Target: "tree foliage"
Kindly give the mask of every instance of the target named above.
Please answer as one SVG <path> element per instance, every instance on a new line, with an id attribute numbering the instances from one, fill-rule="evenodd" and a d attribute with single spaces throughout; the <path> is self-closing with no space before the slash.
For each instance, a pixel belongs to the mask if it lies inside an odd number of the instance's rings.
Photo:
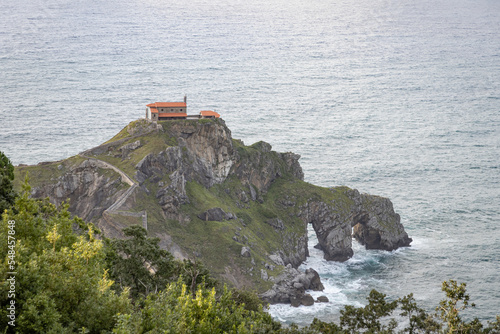
<path id="1" fill-rule="evenodd" d="M 424 309 L 418 307 L 412 293 L 408 295 L 399 299 L 398 302 L 399 302 L 401 311 L 400 316 L 408 318 L 408 326 L 403 331 L 403 333 L 408 333 L 412 334 L 419 333 L 432 333 L 437 332 L 441 329 L 441 325 L 436 321 L 434 316 L 426 313 Z"/>
<path id="2" fill-rule="evenodd" d="M 374 290 L 372 290 L 369 295 L 368 300 L 368 305 L 363 308 L 358 308 L 348 305 L 341 312 L 340 325 L 346 328 L 349 333 L 357 333 L 361 330 L 366 329 L 368 333 L 378 333 L 386 330 L 390 330 L 395 327 L 392 322 L 387 326 L 382 324 L 380 320 L 383 317 L 389 316 L 397 306 L 397 301 L 389 302 L 385 300 L 386 295 Z"/>
<path id="3" fill-rule="evenodd" d="M 147 238 L 147 231 L 138 224 L 122 229 L 126 239 L 107 240 L 108 247 L 107 254 L 111 277 L 117 282 L 117 286 L 122 289 L 130 288 L 133 299 L 144 298 L 151 293 L 156 293 L 165 288 L 170 283 L 175 281 L 181 276 L 194 296 L 200 283 L 206 287 L 212 287 L 216 286 L 216 281 L 210 277 L 209 272 L 201 263 L 188 260 L 178 261 L 168 252 L 160 248 L 159 244 L 160 238 Z"/>
<path id="4" fill-rule="evenodd" d="M 442 285 L 442 291 L 445 292 L 447 299 L 441 301 L 436 309 L 439 313 L 440 317 L 446 324 L 446 333 L 450 334 L 459 333 L 481 333 L 483 326 L 480 321 L 476 318 L 470 322 L 467 322 L 462 319 L 460 312 L 470 307 L 475 307 L 475 304 L 469 302 L 470 298 L 466 291 L 466 284 L 464 283 L 459 284 L 454 280 L 444 281 Z"/>
<path id="5" fill-rule="evenodd" d="M 0 217 L 3 212 L 14 204 L 15 194 L 13 189 L 14 171 L 14 167 L 7 156 L 4 153 L 0 151 Z"/>
<path id="6" fill-rule="evenodd" d="M 489 326 L 485 328 L 481 322 L 476 318 L 469 322 L 462 320 L 460 312 L 470 307 L 474 307 L 474 304 L 469 302 L 470 298 L 466 291 L 465 283 L 458 284 L 454 279 L 442 283 L 442 290 L 447 297 L 441 301 L 436 309 L 437 313 L 429 314 L 417 305 L 412 293 L 393 302 L 387 302 L 385 295 L 373 290 L 369 294 L 367 306 L 358 308 L 348 305 L 341 311 L 340 326 L 333 323 L 328 323 L 315 319 L 308 329 L 313 329 L 326 334 L 369 333 L 390 334 L 394 333 L 451 334 L 457 333 L 470 334 L 500 334 L 500 316 L 497 317 L 495 322 L 489 322 Z M 401 318 L 406 318 L 407 322 L 397 323 L 395 319 L 387 317 L 399 308 Z M 396 331 L 403 323 L 407 327 Z"/>
<path id="7" fill-rule="evenodd" d="M 6 279 L 13 270 L 8 264 L 8 222 L 15 222 L 15 255 L 16 285 L 15 302 L 17 319 L 15 327 L 9 326 L 9 330 L 15 329 L 15 333 L 69 333 L 84 328 L 91 333 L 99 333 L 103 330 L 111 330 L 115 322 L 114 318 L 117 313 L 129 311 L 130 305 L 127 291 L 119 295 L 110 289 L 113 283 L 107 276 L 104 258 L 103 243 L 94 237 L 93 229 L 90 225 L 86 233 L 79 235 L 73 232 L 73 228 L 85 225 L 81 219 L 70 217 L 67 205 L 62 205 L 59 209 L 45 200 L 29 199 L 29 187 L 25 185 L 24 192 L 16 199 L 14 207 L 3 216 L 0 234 L 0 246 L 3 256 L 0 271 L 0 306 L 1 328 L 7 328 L 6 308 L 9 301 L 7 292 L 9 288 Z"/>
<path id="8" fill-rule="evenodd" d="M 127 239 L 116 239 L 111 241 L 109 245 L 108 256 L 111 268 L 110 274 L 122 289 L 129 287 L 134 298 L 141 296 L 144 297 L 153 292 L 155 293 L 162 289 L 175 278 L 178 265 L 171 254 L 159 248 L 159 238 L 148 238 L 146 230 L 137 224 L 123 229 L 123 232 Z"/>
<path id="9" fill-rule="evenodd" d="M 280 324 L 273 321 L 270 315 L 260 309 L 258 312 L 246 310 L 242 304 L 237 304 L 232 297 L 230 290 L 225 287 L 218 297 L 214 287 L 210 289 L 200 285 L 197 290 L 194 297 L 184 282 L 180 279 L 176 282 L 172 283 L 163 291 L 157 294 L 150 294 L 146 299 L 143 308 L 131 314 L 120 315 L 117 326 L 113 332 L 117 334 L 148 333 L 195 333 L 206 334 L 229 333 L 273 333 L 280 329 Z"/>

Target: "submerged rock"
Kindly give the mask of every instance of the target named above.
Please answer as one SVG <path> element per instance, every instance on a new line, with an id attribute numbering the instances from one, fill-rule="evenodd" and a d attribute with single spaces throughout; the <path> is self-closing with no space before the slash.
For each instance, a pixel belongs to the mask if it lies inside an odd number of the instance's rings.
<path id="1" fill-rule="evenodd" d="M 316 301 L 317 302 L 324 302 L 322 303 L 326 302 L 329 302 L 329 299 L 325 296 L 319 296 Z"/>
<path id="2" fill-rule="evenodd" d="M 302 305 L 305 306 L 310 306 L 314 304 L 314 298 L 309 294 L 303 294 L 303 295 L 291 297 L 291 306 L 296 307 L 298 307 Z"/>

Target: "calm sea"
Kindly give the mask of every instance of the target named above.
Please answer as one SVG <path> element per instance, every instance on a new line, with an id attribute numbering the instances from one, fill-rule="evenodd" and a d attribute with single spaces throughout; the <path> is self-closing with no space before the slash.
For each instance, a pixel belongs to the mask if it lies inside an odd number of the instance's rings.
<path id="1" fill-rule="evenodd" d="M 470 315 L 491 321 L 500 311 L 500 0 L 358 0 L 295 0 L 251 1 L 195 0 L 187 2 L 167 0 L 45 1 L 2 0 L 0 15 L 0 148 L 17 164 L 63 159 L 106 141 L 129 122 L 143 116 L 146 104 L 155 101 L 178 101 L 188 94 L 188 110 L 214 109 L 222 115 L 235 136 L 250 144 L 261 139 L 272 144 L 275 150 L 299 152 L 307 181 L 323 186 L 344 185 L 391 198 L 413 242 L 412 247 L 389 253 L 356 249 L 354 258 L 342 264 L 321 261 L 321 254 L 313 253 L 307 264 L 322 273 L 330 303 L 306 307 L 272 306 L 271 313 L 282 321 L 308 323 L 314 316 L 333 320 L 345 304 L 362 305 L 372 287 L 394 298 L 414 292 L 420 305 L 431 311 L 443 297 L 440 282 L 452 278 L 465 283 L 477 307 Z"/>

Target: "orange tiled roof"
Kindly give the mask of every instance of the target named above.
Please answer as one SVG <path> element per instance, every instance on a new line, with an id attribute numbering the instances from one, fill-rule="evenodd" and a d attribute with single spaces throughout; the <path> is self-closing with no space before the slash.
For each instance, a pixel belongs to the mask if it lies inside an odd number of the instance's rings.
<path id="1" fill-rule="evenodd" d="M 186 117 L 187 115 L 187 113 L 159 113 L 159 118 L 166 117 Z"/>
<path id="2" fill-rule="evenodd" d="M 200 115 L 205 116 L 213 116 L 217 118 L 221 117 L 219 116 L 221 115 L 217 113 L 217 112 L 209 110 L 202 110 L 204 111 L 200 111 Z"/>
<path id="3" fill-rule="evenodd" d="M 163 107 L 186 107 L 186 103 L 182 102 L 156 102 L 154 103 L 148 104 L 147 107 L 152 107 L 156 108 Z"/>

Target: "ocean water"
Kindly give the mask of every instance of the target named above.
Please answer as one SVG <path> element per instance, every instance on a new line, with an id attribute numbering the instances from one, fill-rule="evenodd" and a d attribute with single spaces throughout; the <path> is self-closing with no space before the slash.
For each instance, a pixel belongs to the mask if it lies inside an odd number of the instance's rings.
<path id="1" fill-rule="evenodd" d="M 323 262 L 320 251 L 313 249 L 305 267 L 313 267 L 321 274 L 330 302 L 309 307 L 272 306 L 270 313 L 283 322 L 309 323 L 315 316 L 327 321 L 337 319 L 344 305 L 363 305 L 370 290 L 374 288 L 394 299 L 412 292 L 421 306 L 431 311 L 443 297 L 440 282 L 450 279 L 466 282 L 476 309 L 467 314 L 491 321 L 500 310 L 500 2 L 496 0 L 466 0 L 412 1 L 370 0 L 252 1 L 196 0 L 185 3 L 170 0 L 50 1 L 3 0 L 0 17 L 0 148 L 16 164 L 63 159 L 104 142 L 130 122 L 144 115 L 145 104 L 156 101 L 179 101 L 187 94 L 189 112 L 213 108 L 222 115 L 234 136 L 249 144 L 264 139 L 276 150 L 300 153 L 306 181 L 323 186 L 346 185 L 360 191 L 391 198 L 413 243 L 411 247 L 392 252 L 368 251 L 356 245 L 354 258 L 344 263 Z"/>

